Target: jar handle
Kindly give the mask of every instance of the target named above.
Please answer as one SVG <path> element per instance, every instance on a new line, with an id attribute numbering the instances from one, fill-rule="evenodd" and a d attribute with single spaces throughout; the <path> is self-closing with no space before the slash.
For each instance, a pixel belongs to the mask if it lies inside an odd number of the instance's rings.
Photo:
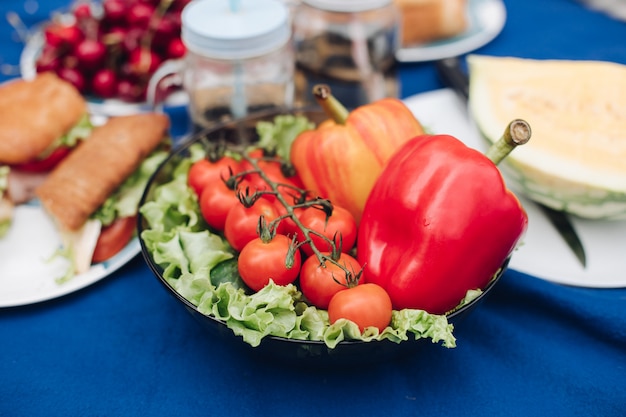
<path id="1" fill-rule="evenodd" d="M 161 107 L 163 103 L 172 92 L 172 89 L 178 90 L 182 90 L 182 72 L 184 68 L 184 59 L 165 60 L 152 75 L 148 83 L 146 97 L 147 103 L 153 111 Z"/>

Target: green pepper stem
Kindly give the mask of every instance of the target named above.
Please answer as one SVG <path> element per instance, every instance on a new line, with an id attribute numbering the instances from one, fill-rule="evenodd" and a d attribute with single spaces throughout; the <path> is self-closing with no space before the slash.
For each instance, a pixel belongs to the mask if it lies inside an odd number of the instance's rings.
<path id="1" fill-rule="evenodd" d="M 531 136 L 531 129 L 529 124 L 525 120 L 519 119 L 515 119 L 509 123 L 500 139 L 493 144 L 485 153 L 486 157 L 490 159 L 496 166 L 514 149 L 519 145 L 523 145 L 529 141 Z"/>
<path id="2" fill-rule="evenodd" d="M 328 85 L 322 84 L 318 84 L 313 87 L 312 93 L 316 100 L 323 110 L 326 115 L 338 124 L 345 124 L 346 121 L 349 115 L 349 110 L 332 95 L 331 89 Z"/>

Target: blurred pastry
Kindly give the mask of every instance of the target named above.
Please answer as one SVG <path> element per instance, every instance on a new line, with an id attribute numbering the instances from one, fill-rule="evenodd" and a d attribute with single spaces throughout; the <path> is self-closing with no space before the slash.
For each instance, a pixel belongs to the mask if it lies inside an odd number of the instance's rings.
<path id="1" fill-rule="evenodd" d="M 468 28 L 467 5 L 467 0 L 393 0 L 401 15 L 400 26 L 400 38 L 402 46 L 421 44 L 455 36 L 464 32 Z"/>

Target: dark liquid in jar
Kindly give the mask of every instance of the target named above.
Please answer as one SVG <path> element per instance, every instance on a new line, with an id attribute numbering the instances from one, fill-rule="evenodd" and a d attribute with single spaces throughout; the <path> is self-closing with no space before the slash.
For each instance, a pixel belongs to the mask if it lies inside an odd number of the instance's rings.
<path id="1" fill-rule="evenodd" d="M 297 68 L 296 83 L 299 101 L 309 105 L 315 101 L 311 93 L 313 86 L 320 83 L 329 85 L 335 97 L 347 107 L 356 107 L 386 97 L 398 97 L 398 87 L 394 71 L 393 34 L 388 31 L 381 30 L 367 36 L 360 42 L 339 33 L 327 32 L 308 39 L 303 39 L 297 46 Z"/>

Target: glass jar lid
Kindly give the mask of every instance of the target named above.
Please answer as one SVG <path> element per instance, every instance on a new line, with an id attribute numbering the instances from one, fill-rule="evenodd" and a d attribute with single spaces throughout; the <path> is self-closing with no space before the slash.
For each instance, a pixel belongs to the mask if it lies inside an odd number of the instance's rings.
<path id="1" fill-rule="evenodd" d="M 188 49 L 196 54 L 217 59 L 243 59 L 263 55 L 281 47 L 288 41 L 291 35 L 291 30 L 288 8 L 280 0 L 196 0 L 189 3 L 182 11 L 181 19 L 182 23 L 181 38 Z"/>
<path id="2" fill-rule="evenodd" d="M 393 0 L 302 0 L 305 4 L 319 9 L 338 12 L 360 12 L 367 11 L 391 5 Z"/>

